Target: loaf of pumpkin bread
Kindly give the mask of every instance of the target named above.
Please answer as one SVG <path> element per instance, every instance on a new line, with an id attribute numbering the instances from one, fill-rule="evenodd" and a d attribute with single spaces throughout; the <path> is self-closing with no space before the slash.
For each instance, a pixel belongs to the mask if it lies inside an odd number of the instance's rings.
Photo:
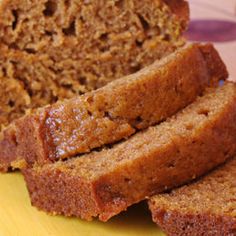
<path id="1" fill-rule="evenodd" d="M 188 4 L 183 0 L 89 0 L 0 0 L 0 105 L 0 127 L 8 125 L 11 121 L 24 115 L 27 110 L 39 107 L 98 88 L 106 84 L 110 81 L 135 72 L 172 52 L 177 48 L 183 45 L 184 41 L 182 35 L 187 26 L 189 18 Z"/>
<path id="2" fill-rule="evenodd" d="M 232 83 L 226 83 L 223 87 L 210 89 L 193 103 L 170 119 L 154 127 L 149 127 L 146 131 L 141 131 L 127 140 L 113 146 L 65 161 L 27 169 L 23 171 L 30 195 L 32 204 L 40 209 L 53 214 L 63 214 L 67 216 L 76 216 L 90 221 L 93 217 L 99 217 L 100 220 L 105 221 L 124 210 L 129 206 L 155 194 L 159 193 L 190 181 L 204 174 L 211 169 L 224 162 L 236 152 L 236 85 Z"/>
<path id="3" fill-rule="evenodd" d="M 0 144 L 0 165 L 1 169 L 6 171 L 9 167 L 20 168 L 37 164 L 41 165 L 61 159 L 65 159 L 80 154 L 88 152 L 95 148 L 108 144 L 114 143 L 130 136 L 138 130 L 146 128 L 151 125 L 159 123 L 194 101 L 198 95 L 202 94 L 206 87 L 211 84 L 218 84 L 219 80 L 226 79 L 228 74 L 224 64 L 217 52 L 212 45 L 206 45 L 192 44 L 181 49 L 166 58 L 151 65 L 136 73 L 112 82 L 102 88 L 64 102 L 60 102 L 42 109 L 33 114 L 28 115 L 18 120 L 3 132 Z"/>
<path id="4" fill-rule="evenodd" d="M 169 236 L 180 236 L 184 235 L 189 236 L 232 236 L 236 235 L 236 158 L 233 159 L 221 167 L 195 183 L 192 184 L 173 191 L 167 194 L 159 195 L 152 198 L 149 202 L 150 210 L 152 211 L 153 219 Z"/>

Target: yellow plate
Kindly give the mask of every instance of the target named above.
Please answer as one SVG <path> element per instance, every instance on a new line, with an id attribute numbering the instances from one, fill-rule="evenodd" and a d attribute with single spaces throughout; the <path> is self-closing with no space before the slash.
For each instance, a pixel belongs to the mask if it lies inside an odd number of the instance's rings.
<path id="1" fill-rule="evenodd" d="M 164 234 L 158 229 L 154 223 L 152 223 L 150 214 L 142 204 L 132 207 L 127 211 L 115 217 L 108 222 L 104 223 L 98 221 L 88 222 L 75 218 L 69 218 L 58 216 L 51 216 L 39 211 L 30 205 L 30 202 L 26 187 L 22 175 L 19 173 L 12 173 L 8 174 L 0 174 L 0 236 L 127 236 L 163 236 Z"/>

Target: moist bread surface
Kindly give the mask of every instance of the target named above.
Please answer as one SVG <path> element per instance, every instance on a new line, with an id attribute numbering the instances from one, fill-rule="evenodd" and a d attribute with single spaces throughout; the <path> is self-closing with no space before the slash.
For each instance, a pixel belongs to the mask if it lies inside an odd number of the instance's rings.
<path id="1" fill-rule="evenodd" d="M 97 90 L 64 102 L 59 102 L 51 106 L 38 110 L 34 115 L 30 114 L 18 120 L 10 127 L 10 131 L 6 129 L 0 142 L 0 159 L 1 169 L 6 171 L 9 167 L 18 168 L 22 168 L 27 164 L 30 166 L 37 164 L 41 165 L 48 162 L 53 162 L 60 159 L 65 159 L 80 154 L 88 152 L 95 148 L 101 147 L 106 144 L 111 144 L 129 137 L 137 131 L 146 128 L 151 125 L 157 124 L 166 119 L 195 100 L 198 95 L 202 94 L 206 87 L 210 85 L 217 85 L 219 80 L 227 78 L 228 74 L 224 64 L 217 52 L 212 45 L 206 45 L 192 44 L 181 49 L 161 61 L 157 61 L 139 72 L 115 81 L 102 88 Z"/>
<path id="2" fill-rule="evenodd" d="M 96 151 L 64 162 L 59 161 L 55 163 L 24 170 L 24 174 L 33 205 L 47 212 L 69 216 L 73 215 L 88 220 L 98 216 L 100 220 L 105 221 L 124 210 L 129 206 L 153 195 L 183 184 L 204 174 L 208 171 L 229 159 L 236 151 L 236 126 L 235 122 L 236 116 L 236 85 L 232 83 L 226 83 L 223 87 L 208 90 L 204 96 L 200 97 L 192 104 L 162 124 L 149 128 L 134 135 L 129 139 L 111 147 L 100 151 Z"/>
<path id="3" fill-rule="evenodd" d="M 2 95 L 0 99 L 1 104 L 0 111 L 0 127 L 6 126 L 13 120 L 22 116 L 29 110 L 49 104 L 101 87 L 113 80 L 137 71 L 174 51 L 184 43 L 182 35 L 187 26 L 189 12 L 188 5 L 185 1 L 167 0 L 145 0 L 141 1 L 135 0 L 88 0 L 0 0 L 0 91 Z"/>
<path id="4" fill-rule="evenodd" d="M 196 182 L 178 189 L 174 190 L 167 194 L 158 195 L 152 198 L 149 202 L 149 206 L 153 217 L 153 221 L 159 225 L 168 235 L 183 235 L 196 236 L 200 235 L 215 236 L 221 236 L 223 235 L 232 236 L 236 235 L 236 203 L 235 199 L 236 195 L 236 158 L 233 159 L 200 180 Z"/>

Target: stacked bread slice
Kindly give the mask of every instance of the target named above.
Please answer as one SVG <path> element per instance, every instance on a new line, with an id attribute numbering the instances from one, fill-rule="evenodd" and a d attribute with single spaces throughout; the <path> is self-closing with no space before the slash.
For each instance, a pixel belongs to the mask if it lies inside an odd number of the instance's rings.
<path id="1" fill-rule="evenodd" d="M 95 148 L 99 148 L 106 144 L 111 144 L 121 140 L 127 138 L 140 130 L 159 123 L 185 107 L 194 101 L 198 95 L 202 94 L 206 87 L 210 84 L 214 86 L 221 80 L 227 78 L 227 71 L 216 50 L 210 45 L 199 45 L 197 44 L 184 47 L 168 57 L 145 68 L 139 72 L 120 79 L 113 82 L 100 89 L 88 93 L 84 95 L 37 110 L 34 114 L 27 115 L 17 120 L 4 130 L 0 142 L 0 166 L 2 170 L 6 170 L 10 168 L 24 168 L 26 165 L 31 166 L 36 163 L 40 165 L 46 163 L 64 159 L 88 152 Z"/>
<path id="2" fill-rule="evenodd" d="M 95 216 L 104 222 L 132 205 L 148 198 L 154 220 L 170 235 L 234 235 L 236 231 L 235 216 L 235 160 L 229 161 L 236 153 L 236 84 L 224 81 L 228 76 L 227 69 L 214 47 L 210 44 L 190 44 L 183 47 L 184 42 L 182 34 L 186 28 L 188 20 L 188 4 L 181 0 L 138 1 L 134 0 L 88 1 L 73 0 L 69 1 L 44 0 L 36 1 L 2 0 L 0 4 L 0 90 L 1 94 L 0 123 L 3 128 L 0 137 L 0 170 L 5 172 L 12 169 L 20 169 L 25 178 L 32 204 L 48 213 L 79 217 L 86 220 L 92 220 Z M 191 183 L 227 161 L 227 164 L 195 183 Z M 176 190 L 172 189 L 185 184 L 189 185 Z"/>
<path id="3" fill-rule="evenodd" d="M 167 190 L 196 178 L 229 159 L 236 152 L 236 127 L 234 123 L 236 116 L 236 84 L 227 83 L 226 85 L 217 89 L 210 89 L 193 103 L 175 116 L 159 125 L 150 128 L 133 136 L 127 140 L 108 148 L 85 155 L 63 162 L 59 162 L 25 170 L 24 174 L 31 197 L 32 204 L 48 212 L 56 214 L 73 215 L 89 220 L 93 217 L 99 216 L 100 220 L 104 221 L 124 210 L 129 206 L 157 193 Z"/>

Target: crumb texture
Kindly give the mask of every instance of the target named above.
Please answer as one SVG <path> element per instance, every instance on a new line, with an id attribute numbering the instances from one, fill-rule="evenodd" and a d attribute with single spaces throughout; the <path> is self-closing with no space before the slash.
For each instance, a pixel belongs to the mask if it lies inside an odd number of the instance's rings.
<path id="1" fill-rule="evenodd" d="M 0 125 L 6 125 L 16 118 L 25 114 L 28 109 L 32 109 L 49 104 L 101 87 L 113 80 L 135 72 L 172 52 L 177 48 L 183 45 L 184 41 L 182 35 L 187 26 L 188 18 L 188 5 L 185 1 L 181 0 L 179 6 L 173 4 L 177 1 L 147 0 L 143 1 L 133 0 L 95 0 L 91 1 L 77 0 L 1 0 L 0 5 L 0 48 L 1 52 L 0 59 L 0 90 L 8 94 L 1 97 L 1 101 L 0 120 Z"/>

